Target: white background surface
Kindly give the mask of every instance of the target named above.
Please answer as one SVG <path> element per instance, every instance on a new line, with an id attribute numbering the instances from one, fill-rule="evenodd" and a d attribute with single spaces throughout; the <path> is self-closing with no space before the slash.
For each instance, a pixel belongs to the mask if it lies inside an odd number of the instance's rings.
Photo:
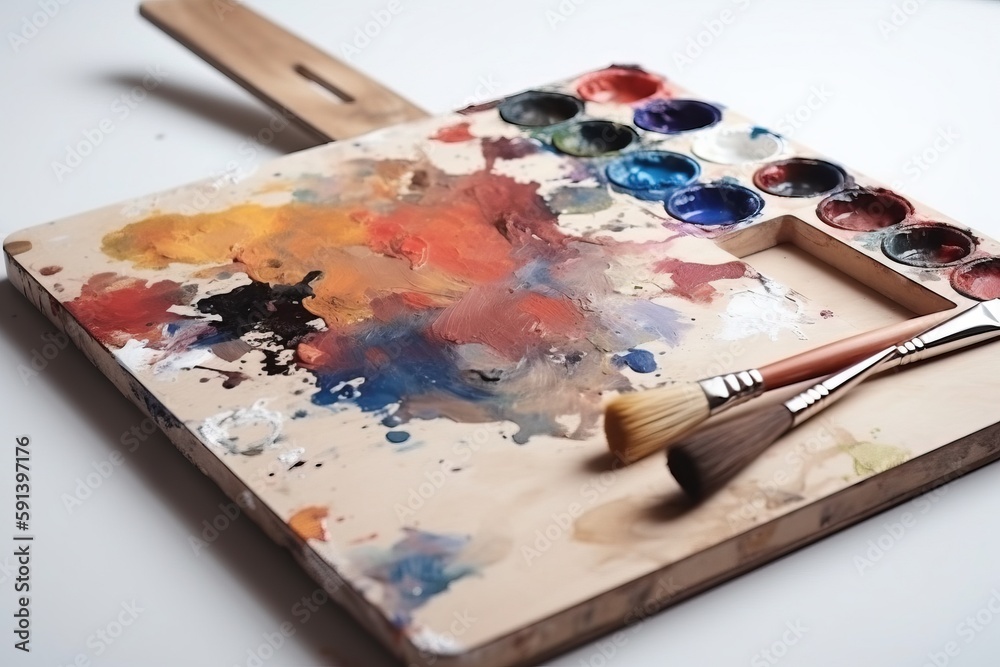
<path id="1" fill-rule="evenodd" d="M 352 61 L 358 68 L 435 113 L 481 98 L 497 96 L 615 62 L 638 62 L 774 127 L 821 89 L 830 98 L 796 121 L 795 136 L 857 170 L 868 173 L 992 236 L 1000 236 L 998 205 L 1000 4 L 989 0 L 891 1 L 718 0 L 682 2 L 515 1 L 488 3 L 399 0 L 402 10 Z M 164 665 L 240 665 L 286 620 L 296 632 L 264 665 L 392 665 L 390 657 L 330 603 L 302 624 L 291 610 L 315 585 L 244 517 L 197 555 L 188 542 L 226 499 L 157 432 L 130 453 L 119 439 L 144 417 L 72 348 L 62 352 L 36 377 L 23 379 L 19 371 L 44 344 L 48 323 L 3 280 L 0 296 L 0 665 Z M 653 617 L 612 643 L 599 640 L 551 662 L 558 665 L 922 665 L 927 664 L 996 665 L 1000 656 L 1000 616 L 988 608 L 1000 609 L 1000 466 L 990 466 L 945 487 L 932 496 L 899 507 Z M 0 234 L 223 172 L 246 139 L 268 123 L 267 110 L 256 100 L 139 18 L 133 0 L 70 0 L 17 51 L 9 41 L 39 9 L 38 0 L 3 0 L 0 16 L 2 191 Z M 13 649 L 11 554 L 14 438 L 27 433 L 32 440 L 32 650 L 29 656 Z M 303 0 L 257 1 L 251 5 L 335 55 L 385 2 L 314 3 Z M 51 166 L 104 118 L 113 118 L 114 131 L 61 182 Z M 125 118 L 114 112 L 115 100 L 141 82 L 147 67 L 160 67 L 168 77 Z M 124 459 L 82 504 L 68 511 L 63 498 L 118 449 Z M 689 63 L 675 59 L 726 8 L 736 17 Z M 243 167 L 310 145 L 308 136 L 288 129 Z M 143 611 L 110 645 L 97 637 L 133 601 Z M 771 662 L 760 652 L 780 641 L 790 622 L 806 632 Z M 958 135 L 943 151 L 932 148 L 941 131 Z M 933 163 L 919 170 L 912 159 L 926 151 Z M 978 613 L 985 623 L 976 630 L 964 620 Z"/>

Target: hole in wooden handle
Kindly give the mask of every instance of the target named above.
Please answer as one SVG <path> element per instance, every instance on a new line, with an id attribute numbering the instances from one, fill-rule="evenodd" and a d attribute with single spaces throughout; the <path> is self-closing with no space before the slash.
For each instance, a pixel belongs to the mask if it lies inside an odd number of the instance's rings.
<path id="1" fill-rule="evenodd" d="M 306 80 L 316 89 L 322 94 L 337 103 L 353 103 L 355 98 L 323 78 L 302 64 L 296 64 L 294 70 L 297 74 Z"/>

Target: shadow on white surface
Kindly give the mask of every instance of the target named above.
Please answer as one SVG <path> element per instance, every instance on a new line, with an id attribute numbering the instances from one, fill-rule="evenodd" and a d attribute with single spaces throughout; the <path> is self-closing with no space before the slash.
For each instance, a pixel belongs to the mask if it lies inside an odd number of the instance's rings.
<path id="1" fill-rule="evenodd" d="M 212 93 L 179 83 L 161 81 L 152 89 L 144 88 L 145 75 L 141 71 L 110 74 L 102 78 L 102 83 L 121 87 L 123 94 L 136 88 L 146 90 L 148 95 L 197 117 L 207 120 L 245 139 L 256 139 L 261 131 L 278 119 L 282 119 L 280 112 L 271 110 L 246 92 L 246 103 L 240 103 L 225 95 Z M 287 127 L 273 134 L 273 140 L 268 144 L 271 148 L 282 153 L 292 153 L 319 145 L 325 142 L 289 119 Z M 221 86 L 232 85 L 223 80 Z"/>

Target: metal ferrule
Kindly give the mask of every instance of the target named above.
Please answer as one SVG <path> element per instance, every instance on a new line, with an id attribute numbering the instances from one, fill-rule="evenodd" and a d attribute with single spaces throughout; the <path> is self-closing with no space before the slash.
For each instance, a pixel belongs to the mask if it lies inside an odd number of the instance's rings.
<path id="1" fill-rule="evenodd" d="M 975 306 L 908 341 L 897 346 L 897 350 L 899 357 L 894 366 L 901 366 L 937 356 L 995 338 L 1000 336 L 1000 299 L 995 299 Z"/>
<path id="2" fill-rule="evenodd" d="M 892 346 L 825 379 L 784 403 L 785 407 L 793 414 L 793 426 L 797 426 L 838 399 L 853 387 L 874 374 L 893 364 L 898 358 L 897 346 Z"/>
<path id="3" fill-rule="evenodd" d="M 793 427 L 798 425 L 839 398 L 851 388 L 872 375 L 888 369 L 909 364 L 1000 337 L 1000 298 L 977 305 L 952 318 L 905 342 L 886 349 L 831 376 L 783 404 L 793 414 Z"/>
<path id="4" fill-rule="evenodd" d="M 705 395 L 708 399 L 710 415 L 713 415 L 723 410 L 745 402 L 762 394 L 765 390 L 763 378 L 758 370 L 751 369 L 743 371 L 708 378 L 698 381 Z"/>

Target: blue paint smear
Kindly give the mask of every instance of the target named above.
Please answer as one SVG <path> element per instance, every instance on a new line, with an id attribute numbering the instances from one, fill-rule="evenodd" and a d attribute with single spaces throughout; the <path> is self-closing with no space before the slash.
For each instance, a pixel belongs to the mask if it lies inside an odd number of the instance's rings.
<path id="1" fill-rule="evenodd" d="M 410 434 L 405 431 L 391 431 L 387 432 L 385 436 L 388 441 L 394 444 L 398 444 L 403 443 L 410 439 Z"/>
<path id="2" fill-rule="evenodd" d="M 460 557 L 471 538 L 465 535 L 437 534 L 405 527 L 405 537 L 387 550 L 381 549 L 369 550 L 358 555 L 355 560 L 360 561 L 365 575 L 382 583 L 387 587 L 385 602 L 388 612 L 397 627 L 404 627 L 410 623 L 413 611 L 423 605 L 433 597 L 446 591 L 454 581 L 477 572 L 476 568 L 470 564 L 462 563 Z"/>
<path id="3" fill-rule="evenodd" d="M 496 394 L 483 386 L 468 382 L 468 376 L 462 373 L 453 350 L 427 338 L 422 332 L 423 327 L 413 327 L 413 320 L 389 325 L 375 324 L 344 346 L 350 356 L 343 359 L 336 371 L 317 370 L 317 392 L 310 398 L 314 404 L 328 406 L 343 401 L 351 401 L 366 412 L 378 412 L 402 402 L 404 398 L 432 394 L 445 394 L 469 402 L 486 401 Z M 371 361 L 372 357 L 364 353 L 372 350 L 383 350 L 391 360 L 405 360 L 405 363 Z M 405 422 L 396 415 L 383 422 L 389 427 Z M 359 378 L 365 378 L 359 389 L 346 383 Z"/>
<path id="4" fill-rule="evenodd" d="M 637 332 L 641 331 L 648 335 L 659 339 L 672 346 L 677 345 L 680 341 L 681 332 L 691 327 L 689 323 L 680 322 L 678 312 L 671 308 L 649 301 L 631 301 L 619 319 L 621 323 L 631 325 L 632 329 L 628 336 L 634 342 L 638 337 Z"/>
<path id="5" fill-rule="evenodd" d="M 627 366 L 632 370 L 638 373 L 651 373 L 655 371 L 657 367 L 654 355 L 646 350 L 634 349 L 623 355 L 615 355 L 614 360 L 619 366 Z"/>

